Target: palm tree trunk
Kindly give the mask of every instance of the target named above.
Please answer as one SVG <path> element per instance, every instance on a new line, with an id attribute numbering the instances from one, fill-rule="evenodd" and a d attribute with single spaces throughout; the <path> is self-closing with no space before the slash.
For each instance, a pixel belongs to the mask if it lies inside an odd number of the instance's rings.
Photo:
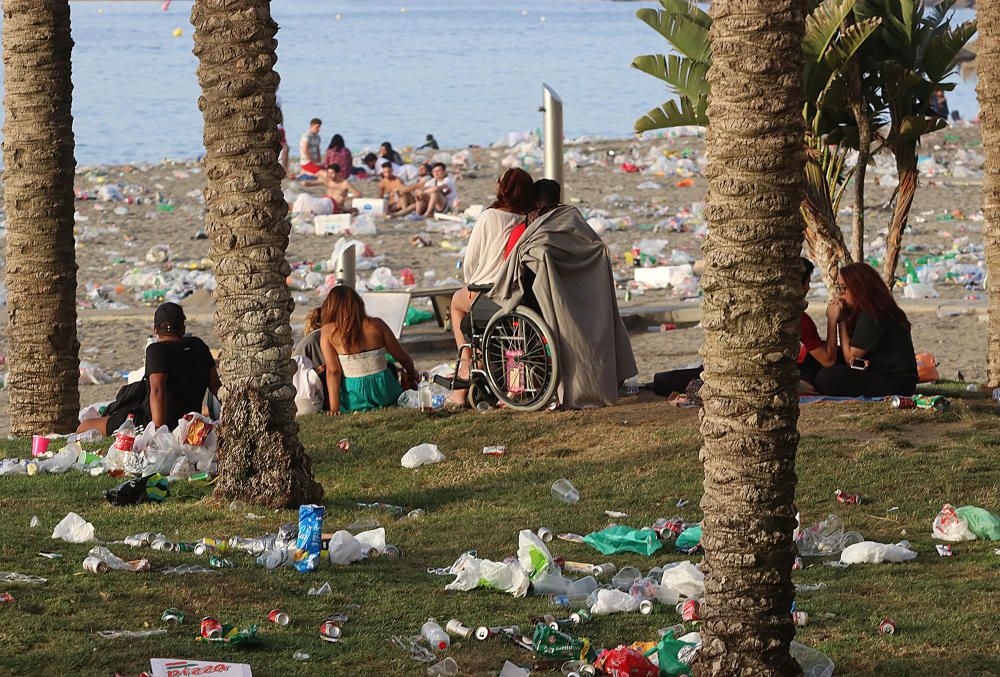
<path id="1" fill-rule="evenodd" d="M 290 226 L 280 184 L 283 173 L 278 163 L 279 143 L 276 121 L 275 95 L 279 79 L 274 69 L 277 25 L 271 18 L 269 0 L 196 0 L 191 16 L 202 95 L 198 102 L 204 118 L 207 230 L 211 238 L 217 285 L 215 293 L 217 333 L 221 341 L 220 373 L 223 383 L 217 496 L 242 498 L 273 507 L 289 507 L 320 500 L 324 490 L 312 477 L 310 460 L 299 441 L 295 415 L 290 315 L 294 305 L 285 280 L 291 269 L 285 259 Z"/>
<path id="2" fill-rule="evenodd" d="M 898 178 L 899 182 L 895 204 L 888 229 L 885 260 L 883 270 L 883 278 L 891 290 L 896 282 L 895 274 L 901 249 L 901 243 L 916 190 L 918 175 L 916 148 L 915 143 L 903 142 L 895 151 Z"/>
<path id="3" fill-rule="evenodd" d="M 868 163 L 871 156 L 871 144 L 872 140 L 871 121 L 868 116 L 862 90 L 860 67 L 856 57 L 849 66 L 848 85 L 848 104 L 856 123 L 859 135 L 858 156 L 856 169 L 854 175 L 854 201 L 852 227 L 852 243 L 851 252 L 855 261 L 863 261 L 864 255 L 865 181 Z"/>
<path id="4" fill-rule="evenodd" d="M 978 37 L 978 92 L 982 137 L 985 154 L 983 197 L 985 253 L 990 278 L 989 291 L 989 327 L 987 373 L 987 381 L 991 388 L 1000 387 L 1000 120 L 1000 41 L 1000 7 L 994 2 L 986 2 L 977 7 Z"/>
<path id="5" fill-rule="evenodd" d="M 56 0 L 40 3 L 34 0 L 3 0 L 4 107 L 6 116 L 3 130 L 4 194 L 7 223 L 5 282 L 8 288 L 9 377 L 7 382 L 11 433 L 18 435 L 73 431 L 78 423 L 79 399 L 79 347 L 76 328 L 76 273 L 74 228 L 74 138 L 72 129 L 71 32 L 68 0 Z"/>
<path id="6" fill-rule="evenodd" d="M 789 614 L 794 595 L 792 582 L 795 472 L 794 465 L 798 436 L 797 357 L 800 315 L 804 308 L 799 261 L 804 227 L 799 209 L 803 196 L 802 38 L 807 4 L 799 0 L 717 0 L 711 4 L 713 62 L 708 74 L 711 90 L 706 141 L 709 159 L 708 234 L 705 242 L 706 270 L 701 282 L 704 292 L 705 360 L 702 421 L 704 473 L 703 534 L 706 599 L 702 635 L 704 643 L 693 668 L 695 675 L 794 675 L 802 672 L 787 650 L 795 631 Z"/>

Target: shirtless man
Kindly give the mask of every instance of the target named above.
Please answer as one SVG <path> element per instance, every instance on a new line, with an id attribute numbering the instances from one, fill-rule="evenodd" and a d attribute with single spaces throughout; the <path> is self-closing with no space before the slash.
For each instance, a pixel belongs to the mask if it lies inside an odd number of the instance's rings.
<path id="1" fill-rule="evenodd" d="M 305 194 L 299 196 L 291 207 L 293 213 L 306 212 L 316 215 L 347 213 L 358 215 L 358 210 L 346 208 L 347 199 L 361 197 L 360 193 L 346 180 L 341 180 L 337 178 L 341 168 L 336 164 L 325 170 L 321 170 L 317 180 L 303 181 L 303 186 L 314 186 L 321 185 L 326 187 L 327 194 L 320 198 Z"/>
<path id="2" fill-rule="evenodd" d="M 387 162 L 381 166 L 381 178 L 379 185 L 378 198 L 388 200 L 388 212 L 390 216 L 402 216 L 410 213 L 415 209 L 416 203 L 412 194 L 402 179 L 394 174 L 392 163 Z"/>
<path id="3" fill-rule="evenodd" d="M 422 189 L 423 195 L 419 200 L 416 209 L 417 218 L 431 218 L 437 212 L 445 212 L 453 206 L 457 198 L 457 192 L 453 177 L 448 176 L 446 166 L 442 163 L 435 163 L 432 167 L 432 177 L 426 181 Z"/>

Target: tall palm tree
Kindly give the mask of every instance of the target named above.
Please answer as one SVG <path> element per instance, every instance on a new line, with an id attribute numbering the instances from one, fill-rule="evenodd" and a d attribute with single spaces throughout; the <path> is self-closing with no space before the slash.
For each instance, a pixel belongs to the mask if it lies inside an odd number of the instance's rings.
<path id="1" fill-rule="evenodd" d="M 802 41 L 806 11 L 805 0 L 716 0 L 711 4 L 712 24 L 710 35 L 713 59 L 708 72 L 711 94 L 707 110 L 708 193 L 706 214 L 710 228 L 703 248 L 707 267 L 703 277 L 705 342 L 701 352 L 705 359 L 702 424 L 704 473 L 703 534 L 706 598 L 702 635 L 704 644 L 693 668 L 695 675 L 793 675 L 801 672 L 788 650 L 795 631 L 791 621 L 794 507 L 798 407 L 796 362 L 800 315 L 804 307 L 799 262 L 804 226 L 799 208 L 803 195 L 804 142 Z"/>
<path id="2" fill-rule="evenodd" d="M 986 157 L 983 188 L 984 232 L 987 263 L 991 279 L 990 289 L 988 362 L 987 367 L 988 382 L 991 388 L 1000 387 L 1000 283 L 1000 224 L 1000 119 L 1000 21 L 1000 9 L 995 2 L 984 2 L 977 9 L 977 17 L 980 34 L 977 44 L 978 50 L 978 96 L 980 104 L 981 133 Z"/>
<path id="3" fill-rule="evenodd" d="M 71 33 L 68 1 L 3 0 L 3 43 L 5 124 L 3 131 L 4 195 L 7 224 L 6 253 L 6 284 L 8 288 L 9 413 L 13 435 L 72 431 L 76 426 L 79 407 L 79 346 L 76 329 L 76 271 L 74 234 L 74 138 L 72 128 Z"/>
<path id="4" fill-rule="evenodd" d="M 215 493 L 225 497 L 240 497 L 280 508 L 320 500 L 324 491 L 311 475 L 311 462 L 300 443 L 295 415 L 290 317 L 293 306 L 286 280 L 291 270 L 285 258 L 290 226 L 280 184 L 283 173 L 278 163 L 279 142 L 275 101 L 279 76 L 274 72 L 277 24 L 271 18 L 269 0 L 196 0 L 190 17 L 195 28 L 194 51 L 200 62 L 197 71 L 202 93 L 198 104 L 204 116 L 206 227 L 213 241 L 212 252 L 217 283 L 215 320 L 222 345 L 220 372 L 223 382 L 219 481 Z"/>

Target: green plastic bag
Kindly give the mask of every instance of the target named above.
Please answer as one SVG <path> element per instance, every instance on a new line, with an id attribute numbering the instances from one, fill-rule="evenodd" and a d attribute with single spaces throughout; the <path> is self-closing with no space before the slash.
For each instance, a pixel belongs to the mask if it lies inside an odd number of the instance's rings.
<path id="1" fill-rule="evenodd" d="M 679 660 L 678 653 L 686 647 L 698 646 L 696 644 L 680 641 L 665 635 L 656 646 L 648 651 L 644 655 L 649 656 L 656 652 L 660 677 L 677 677 L 690 674 L 690 665 Z"/>
<path id="2" fill-rule="evenodd" d="M 408 307 L 404 321 L 404 326 L 411 326 L 431 320 L 435 317 L 433 312 L 413 307 Z"/>
<path id="3" fill-rule="evenodd" d="M 677 537 L 675 544 L 676 549 L 680 551 L 687 551 L 699 545 L 702 539 L 702 528 L 700 524 L 686 529 Z"/>
<path id="4" fill-rule="evenodd" d="M 974 506 L 964 506 L 957 508 L 956 512 L 959 517 L 967 521 L 970 531 L 979 538 L 993 540 L 1000 540 L 1000 517 L 984 509 Z"/>
<path id="5" fill-rule="evenodd" d="M 622 525 L 617 525 L 584 536 L 584 542 L 590 545 L 606 556 L 623 552 L 633 552 L 647 556 L 651 555 L 663 547 L 656 533 L 650 529 L 636 529 Z"/>

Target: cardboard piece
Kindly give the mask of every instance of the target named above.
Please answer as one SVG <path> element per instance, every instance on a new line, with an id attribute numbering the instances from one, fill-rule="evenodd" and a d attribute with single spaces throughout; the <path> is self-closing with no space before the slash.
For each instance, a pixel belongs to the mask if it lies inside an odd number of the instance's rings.
<path id="1" fill-rule="evenodd" d="M 411 296 L 409 292 L 395 291 L 383 291 L 381 292 L 365 292 L 360 294 L 365 304 L 366 313 L 371 317 L 378 317 L 386 323 L 396 337 L 400 338 Z"/>
<path id="2" fill-rule="evenodd" d="M 205 661 L 178 659 L 151 658 L 151 665 L 152 677 L 191 677 L 197 675 L 205 675 L 233 677 L 252 677 L 251 665 L 245 664 L 230 663 L 218 661 Z"/>

